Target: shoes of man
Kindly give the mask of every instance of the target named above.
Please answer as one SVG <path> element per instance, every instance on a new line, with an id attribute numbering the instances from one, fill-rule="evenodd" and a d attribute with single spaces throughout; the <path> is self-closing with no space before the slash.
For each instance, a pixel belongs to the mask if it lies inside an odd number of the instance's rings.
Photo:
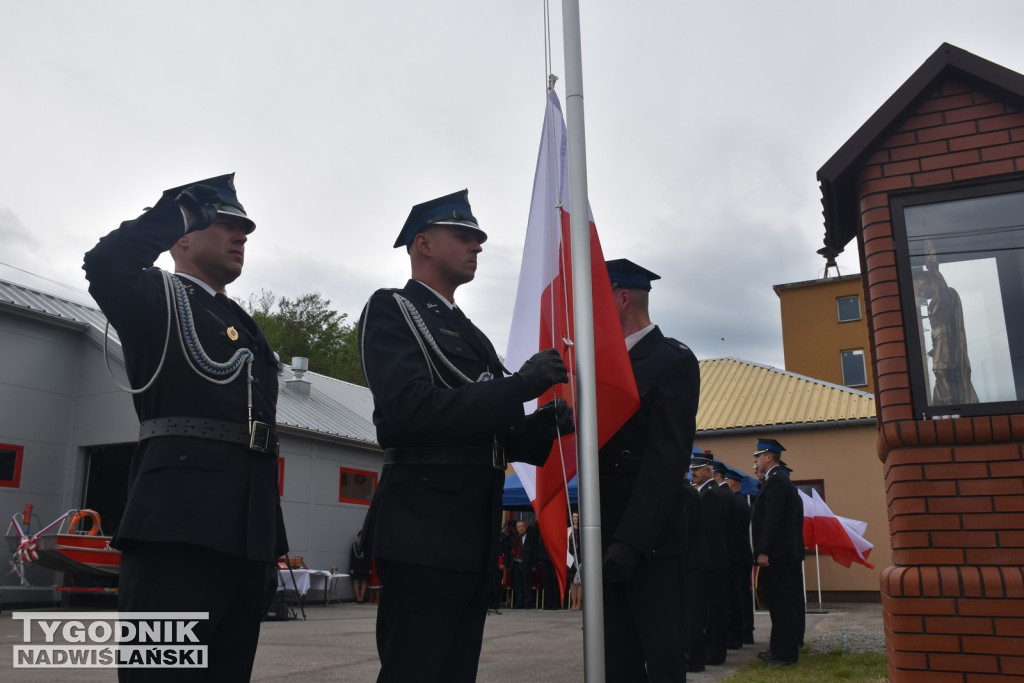
<path id="1" fill-rule="evenodd" d="M 702 665 L 687 665 L 685 670 L 689 673 L 694 673 L 701 672 L 705 671 L 705 667 Z"/>
<path id="2" fill-rule="evenodd" d="M 754 644 L 754 639 L 752 635 L 751 636 L 747 636 L 743 638 L 743 644 Z"/>
<path id="3" fill-rule="evenodd" d="M 770 660 L 768 659 L 773 659 L 772 654 L 770 650 L 766 650 L 758 653 L 758 658 L 763 661 Z"/>
<path id="4" fill-rule="evenodd" d="M 772 666 L 787 666 L 795 664 L 797 660 L 783 660 L 772 658 L 762 660 L 764 664 Z"/>
<path id="5" fill-rule="evenodd" d="M 742 649 L 742 645 L 739 641 L 735 641 L 727 643 L 727 649 L 732 650 L 738 650 Z"/>

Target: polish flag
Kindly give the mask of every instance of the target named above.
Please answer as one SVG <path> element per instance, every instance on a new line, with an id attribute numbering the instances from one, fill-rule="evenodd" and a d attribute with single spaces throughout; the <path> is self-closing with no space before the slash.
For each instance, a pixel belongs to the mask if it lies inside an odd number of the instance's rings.
<path id="1" fill-rule="evenodd" d="M 816 490 L 812 490 L 811 497 L 799 490 L 804 508 L 804 517 L 803 530 L 805 547 L 816 549 L 818 553 L 828 555 L 841 565 L 849 568 L 854 561 L 870 568 L 875 568 L 867 559 L 874 545 L 863 538 L 867 523 L 838 516 L 834 514 L 820 497 Z"/>
<path id="2" fill-rule="evenodd" d="M 548 96 L 516 300 L 505 364 L 514 369 L 539 350 L 554 347 L 559 351 L 569 372 L 569 383 L 557 385 L 527 407 L 528 412 L 556 397 L 567 399 L 579 419 L 575 397 L 576 369 L 572 343 L 574 339 L 569 190 L 566 153 L 567 133 L 557 94 L 552 91 Z M 586 206 L 589 217 L 596 377 L 597 427 L 599 446 L 604 444 L 639 408 L 639 399 L 592 214 Z M 559 585 L 565 587 L 566 566 L 567 542 L 569 515 L 567 484 L 577 473 L 576 439 L 573 434 L 557 440 L 543 469 L 523 463 L 512 463 L 538 517 L 540 533 L 559 578 Z"/>

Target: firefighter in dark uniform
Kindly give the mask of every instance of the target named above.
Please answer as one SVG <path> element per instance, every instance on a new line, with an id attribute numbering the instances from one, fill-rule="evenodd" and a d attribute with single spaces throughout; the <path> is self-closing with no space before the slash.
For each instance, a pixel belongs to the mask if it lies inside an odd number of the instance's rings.
<path id="1" fill-rule="evenodd" d="M 556 436 L 573 430 L 571 411 L 563 400 L 553 401 L 525 416 L 523 403 L 534 400 L 555 384 L 568 381 L 565 367 L 556 350 L 548 349 L 530 358 L 517 373 L 508 377 L 491 343 L 454 303 L 455 288 L 473 280 L 486 234 L 478 227 L 465 190 L 414 206 L 394 246 L 405 248 L 410 255 L 412 276 L 404 288 L 374 292 L 361 314 L 358 330 L 364 372 L 374 399 L 373 417 L 380 445 L 385 449 L 385 466 L 366 521 L 366 538 L 384 585 L 377 621 L 377 647 L 382 666 L 378 681 L 458 682 L 475 680 L 498 545 L 494 530 L 500 523 L 502 491 L 508 459 L 543 465 Z"/>
<path id="2" fill-rule="evenodd" d="M 732 606 L 727 639 L 728 649 L 740 649 L 744 643 L 753 644 L 753 596 L 751 584 L 751 566 L 753 558 L 750 537 L 750 524 L 751 512 L 747 497 L 741 490 L 743 477 L 740 473 L 729 469 L 722 464 L 723 490 L 728 491 L 733 504 L 734 512 L 727 535 L 730 555 L 730 597 Z"/>
<path id="3" fill-rule="evenodd" d="M 275 560 L 288 550 L 278 494 L 278 445 L 275 423 L 278 388 L 277 361 L 260 328 L 244 310 L 225 296 L 225 287 L 241 275 L 246 241 L 255 226 L 238 201 L 231 174 L 166 191 L 151 209 L 102 238 L 84 259 L 89 291 L 119 335 L 140 423 L 140 441 L 131 461 L 126 509 L 111 544 L 122 551 L 118 609 L 123 612 L 210 612 L 210 619 L 198 623 L 195 633 L 208 648 L 208 669 L 119 669 L 121 680 L 230 681 L 249 680 L 262 617 L 277 585 Z M 177 275 L 152 267 L 159 254 L 170 249 Z"/>
<path id="4" fill-rule="evenodd" d="M 681 515 L 683 489 L 695 431 L 700 382 L 699 365 L 690 348 L 666 336 L 649 319 L 648 304 L 651 282 L 660 277 L 625 259 L 606 262 L 641 402 L 640 408 L 599 452 L 604 587 L 604 621 L 606 676 L 607 681 L 679 681 L 685 676 L 681 628 L 680 559 L 685 543 L 685 522 Z"/>
<path id="5" fill-rule="evenodd" d="M 755 468 L 766 476 L 752 507 L 753 542 L 755 562 L 759 569 L 758 583 L 771 617 L 772 627 L 769 649 L 759 654 L 762 660 L 772 664 L 792 664 L 796 662 L 804 631 L 805 609 L 802 581 L 803 539 L 803 507 L 797 490 L 791 481 L 785 467 L 780 465 L 781 453 L 785 450 L 779 442 L 773 439 L 762 438 L 758 441 L 754 455 Z"/>
<path id="6" fill-rule="evenodd" d="M 713 459 L 709 453 L 706 457 L 692 456 L 690 470 L 693 483 L 700 496 L 705 534 L 709 555 L 709 564 L 701 579 L 702 588 L 706 596 L 707 606 L 703 614 L 705 649 L 705 665 L 719 665 L 725 662 L 727 652 L 726 639 L 730 606 L 720 598 L 727 594 L 728 582 L 729 555 L 727 533 L 733 512 L 731 496 L 723 491 L 713 477 Z"/>

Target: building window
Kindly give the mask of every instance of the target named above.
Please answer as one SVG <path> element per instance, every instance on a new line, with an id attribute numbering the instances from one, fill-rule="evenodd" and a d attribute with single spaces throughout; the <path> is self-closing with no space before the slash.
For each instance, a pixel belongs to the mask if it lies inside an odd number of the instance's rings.
<path id="1" fill-rule="evenodd" d="M 858 296 L 850 296 L 848 297 L 841 297 L 837 298 L 838 321 L 843 322 L 856 321 L 861 319 L 860 301 Z"/>
<path id="2" fill-rule="evenodd" d="M 376 488 L 378 476 L 377 472 L 341 467 L 339 483 L 339 502 L 369 505 Z"/>
<path id="3" fill-rule="evenodd" d="M 795 487 L 809 497 L 813 497 L 813 492 L 816 491 L 819 497 L 824 501 L 824 480 L 820 479 L 816 479 L 812 480 L 794 480 L 793 483 Z"/>
<path id="4" fill-rule="evenodd" d="M 960 415 L 1020 413 L 1024 396 L 1024 318 L 1019 313 L 1024 307 L 1024 183 L 1019 180 L 893 197 L 891 203 L 908 350 L 911 361 L 909 367 L 916 415 L 924 419 Z"/>
<path id="5" fill-rule="evenodd" d="M 852 387 L 859 386 L 864 386 L 867 384 L 866 375 L 866 369 L 863 349 L 841 351 L 841 361 L 844 385 Z"/>
<path id="6" fill-rule="evenodd" d="M 0 487 L 16 488 L 20 487 L 20 480 L 24 447 L 22 446 L 6 444 L 0 444 Z"/>

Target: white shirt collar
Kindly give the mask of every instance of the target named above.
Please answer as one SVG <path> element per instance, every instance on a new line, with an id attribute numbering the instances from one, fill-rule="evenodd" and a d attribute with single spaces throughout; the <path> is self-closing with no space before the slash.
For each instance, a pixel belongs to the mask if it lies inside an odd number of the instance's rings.
<path id="1" fill-rule="evenodd" d="M 627 351 L 631 350 L 635 345 L 655 327 L 654 322 L 648 326 L 626 337 L 625 342 Z"/>
<path id="2" fill-rule="evenodd" d="M 449 300 L 428 285 L 418 280 L 414 280 L 434 294 L 447 306 L 450 311 L 456 308 L 455 303 Z"/>
<path id="3" fill-rule="evenodd" d="M 180 272 L 175 274 L 179 277 L 187 279 L 203 288 L 211 296 L 215 296 L 217 292 L 208 284 L 193 276 Z"/>

